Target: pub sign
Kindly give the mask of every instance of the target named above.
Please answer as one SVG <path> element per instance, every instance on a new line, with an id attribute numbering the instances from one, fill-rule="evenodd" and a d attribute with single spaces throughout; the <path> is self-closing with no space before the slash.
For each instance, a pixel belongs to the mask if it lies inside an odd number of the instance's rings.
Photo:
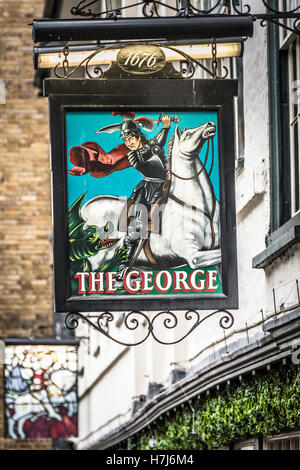
<path id="1" fill-rule="evenodd" d="M 50 108 L 53 186 L 55 296 L 56 311 L 65 312 L 146 309 L 213 309 L 237 308 L 236 242 L 235 233 L 233 103 L 237 87 L 235 80 L 101 79 L 79 79 L 65 80 L 47 79 L 45 83 L 45 92 L 50 98 Z"/>

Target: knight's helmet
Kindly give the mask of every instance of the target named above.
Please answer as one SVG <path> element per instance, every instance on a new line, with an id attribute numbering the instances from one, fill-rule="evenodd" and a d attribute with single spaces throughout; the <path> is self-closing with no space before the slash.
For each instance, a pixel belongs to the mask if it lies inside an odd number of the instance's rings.
<path id="1" fill-rule="evenodd" d="M 113 124 L 104 127 L 98 130 L 97 133 L 105 132 L 110 133 L 120 130 L 121 132 L 120 138 L 124 139 L 130 135 L 133 135 L 137 137 L 141 137 L 145 135 L 141 132 L 141 128 L 142 128 L 148 131 L 153 131 L 153 122 L 150 118 L 142 117 L 135 118 L 135 112 L 112 112 L 112 116 L 120 115 L 123 122 L 117 124 Z"/>
<path id="2" fill-rule="evenodd" d="M 121 133 L 120 137 L 123 139 L 131 135 L 133 135 L 137 137 L 139 137 L 143 136 L 143 133 L 141 132 L 139 124 L 136 121 L 132 120 L 126 120 L 128 121 L 124 121 L 121 127 Z"/>

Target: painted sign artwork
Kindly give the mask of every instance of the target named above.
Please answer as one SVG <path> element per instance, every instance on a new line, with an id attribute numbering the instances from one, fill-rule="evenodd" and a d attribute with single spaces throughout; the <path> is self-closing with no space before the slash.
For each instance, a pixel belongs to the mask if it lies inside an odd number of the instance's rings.
<path id="1" fill-rule="evenodd" d="M 220 230 L 220 199 L 217 113 L 204 111 L 165 112 L 125 110 L 121 111 L 85 111 L 68 111 L 66 116 L 68 179 L 70 292 L 72 296 L 93 296 L 100 299 L 115 296 L 133 296 L 166 297 L 222 294 Z"/>
<path id="2" fill-rule="evenodd" d="M 77 366 L 76 349 L 72 346 L 31 346 L 18 345 L 5 347 L 5 402 L 6 424 L 6 437 L 14 439 L 37 438 L 49 438 L 56 439 L 77 436 L 77 383 L 76 374 Z"/>

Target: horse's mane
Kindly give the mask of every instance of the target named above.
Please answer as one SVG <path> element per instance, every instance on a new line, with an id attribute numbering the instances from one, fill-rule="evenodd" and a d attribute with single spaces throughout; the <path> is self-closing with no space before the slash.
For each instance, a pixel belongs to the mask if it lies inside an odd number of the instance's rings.
<path id="1" fill-rule="evenodd" d="M 174 135 L 170 137 L 168 144 L 167 155 L 167 164 L 170 169 L 171 163 L 171 157 L 174 144 L 175 137 L 175 133 Z"/>

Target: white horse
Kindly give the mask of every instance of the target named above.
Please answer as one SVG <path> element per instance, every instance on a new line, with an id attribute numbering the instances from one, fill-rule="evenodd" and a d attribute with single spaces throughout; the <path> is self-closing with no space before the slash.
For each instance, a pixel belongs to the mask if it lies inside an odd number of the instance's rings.
<path id="1" fill-rule="evenodd" d="M 174 136 L 169 141 L 169 153 L 171 182 L 168 201 L 162 211 L 161 229 L 160 233 L 149 232 L 149 243 L 157 265 L 163 267 L 163 269 L 179 267 L 187 264 L 193 269 L 201 268 L 219 264 L 221 260 L 219 219 L 220 215 L 219 203 L 215 196 L 213 186 L 204 165 L 200 162 L 199 154 L 205 142 L 215 136 L 216 126 L 212 121 L 198 127 L 181 131 L 177 125 Z M 108 225 L 113 227 L 107 235 L 107 246 L 112 239 L 112 244 L 108 248 L 100 250 L 96 255 L 88 258 L 94 271 L 105 262 L 112 258 L 116 249 L 122 247 L 125 234 L 117 231 L 118 223 L 125 204 L 125 198 L 102 195 L 89 200 L 82 208 L 81 213 L 85 223 L 85 227 L 96 224 L 102 232 L 104 227 Z M 148 268 L 153 266 L 142 250 L 134 264 L 139 267 Z"/>

